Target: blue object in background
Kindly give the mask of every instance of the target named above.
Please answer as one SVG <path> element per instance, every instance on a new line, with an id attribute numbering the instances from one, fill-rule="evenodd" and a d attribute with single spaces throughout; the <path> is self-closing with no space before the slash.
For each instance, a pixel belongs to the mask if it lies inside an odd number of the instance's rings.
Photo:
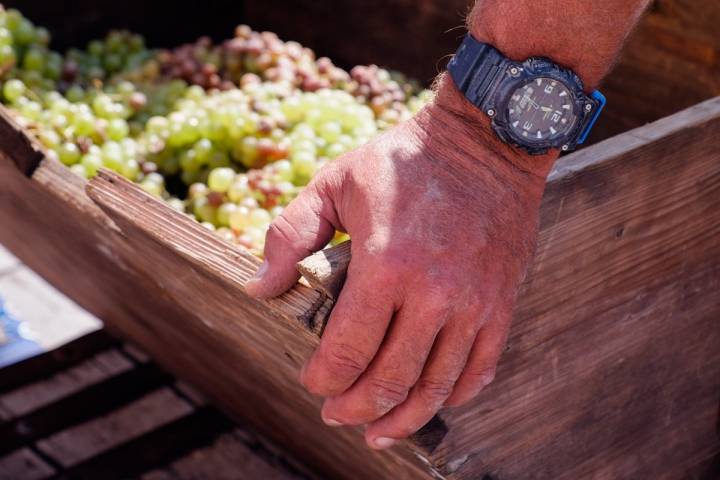
<path id="1" fill-rule="evenodd" d="M 22 335 L 22 322 L 11 315 L 5 307 L 4 301 L 0 296 L 0 324 L 7 338 L 5 343 L 0 344 L 0 368 L 13 364 L 44 352 L 43 348 L 37 343 Z"/>

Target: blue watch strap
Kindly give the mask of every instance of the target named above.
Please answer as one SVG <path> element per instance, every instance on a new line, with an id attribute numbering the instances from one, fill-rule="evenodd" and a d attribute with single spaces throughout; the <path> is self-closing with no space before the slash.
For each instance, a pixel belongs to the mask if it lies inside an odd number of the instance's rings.
<path id="1" fill-rule="evenodd" d="M 477 41 L 468 33 L 454 56 L 449 63 L 447 68 L 455 84 L 468 100 L 476 106 L 481 108 L 493 86 L 504 72 L 507 60 L 500 52 L 490 45 Z"/>

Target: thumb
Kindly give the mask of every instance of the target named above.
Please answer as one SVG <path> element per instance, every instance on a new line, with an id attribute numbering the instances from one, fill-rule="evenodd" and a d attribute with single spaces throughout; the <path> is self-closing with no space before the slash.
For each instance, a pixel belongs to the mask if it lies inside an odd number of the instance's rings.
<path id="1" fill-rule="evenodd" d="M 264 262 L 254 277 L 247 282 L 245 290 L 251 297 L 268 298 L 280 295 L 294 285 L 301 276 L 295 267 L 298 262 L 325 246 L 334 235 L 336 222 L 333 204 L 328 194 L 324 193 L 314 183 L 300 193 L 271 224 L 266 235 L 264 251 Z"/>

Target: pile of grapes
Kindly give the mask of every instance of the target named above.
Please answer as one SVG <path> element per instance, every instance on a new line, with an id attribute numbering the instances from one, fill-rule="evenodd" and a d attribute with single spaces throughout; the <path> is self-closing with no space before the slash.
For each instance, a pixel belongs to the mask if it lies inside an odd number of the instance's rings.
<path id="1" fill-rule="evenodd" d="M 358 66 L 347 72 L 295 42 L 284 42 L 270 32 L 255 32 L 243 24 L 236 29 L 234 38 L 215 45 L 208 37 L 172 50 L 149 50 L 140 35 L 122 31 L 110 32 L 105 39 L 90 42 L 85 50 L 72 49 L 63 55 L 49 49 L 50 36 L 45 28 L 35 26 L 17 10 L 0 8 L 0 76 L 3 103 L 8 106 L 20 124 L 35 135 L 51 155 L 82 177 L 90 178 L 102 167 L 118 172 L 152 194 L 166 200 L 173 208 L 191 215 L 224 238 L 261 255 L 266 228 L 323 164 L 361 145 L 380 132 L 413 115 L 432 95 L 414 82 L 376 66 Z"/>

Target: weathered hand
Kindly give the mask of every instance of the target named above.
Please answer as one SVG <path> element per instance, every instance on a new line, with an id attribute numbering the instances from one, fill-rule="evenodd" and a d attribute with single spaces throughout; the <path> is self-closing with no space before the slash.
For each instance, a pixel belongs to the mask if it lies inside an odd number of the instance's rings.
<path id="1" fill-rule="evenodd" d="M 384 448 L 420 429 L 443 405 L 456 406 L 468 401 L 491 381 L 506 339 L 515 297 L 534 249 L 537 232 L 537 215 L 547 172 L 555 156 L 530 157 L 499 142 L 489 130 L 489 122 L 460 96 L 446 78 L 441 83 L 437 98 L 416 117 L 326 166 L 294 202 L 274 221 L 267 235 L 264 268 L 246 287 L 251 296 L 270 297 L 284 292 L 298 279 L 295 263 L 326 245 L 336 229 L 348 232 L 353 240 L 352 257 L 345 286 L 330 317 L 320 345 L 303 370 L 301 380 L 309 391 L 327 398 L 321 414 L 328 425 L 368 425 L 365 438 L 371 447 Z"/>

